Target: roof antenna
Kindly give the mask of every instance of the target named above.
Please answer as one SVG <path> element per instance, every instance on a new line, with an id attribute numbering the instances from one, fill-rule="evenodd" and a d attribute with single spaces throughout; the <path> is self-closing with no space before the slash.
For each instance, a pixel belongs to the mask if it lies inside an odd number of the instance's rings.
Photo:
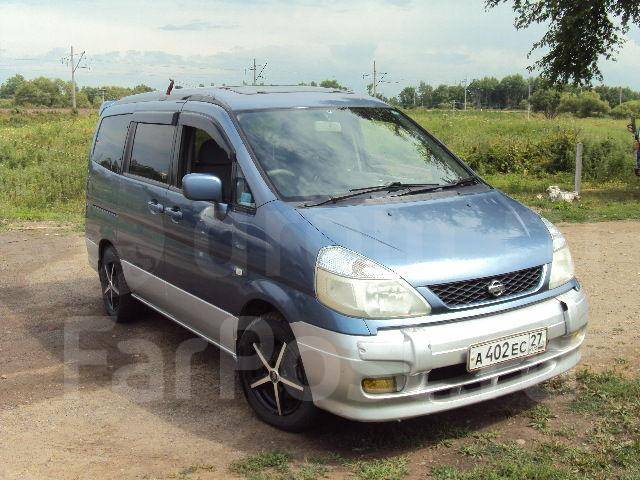
<path id="1" fill-rule="evenodd" d="M 170 82 L 166 91 L 166 95 L 170 95 L 171 91 L 173 90 L 174 84 L 174 80 L 172 79 L 170 79 Z"/>

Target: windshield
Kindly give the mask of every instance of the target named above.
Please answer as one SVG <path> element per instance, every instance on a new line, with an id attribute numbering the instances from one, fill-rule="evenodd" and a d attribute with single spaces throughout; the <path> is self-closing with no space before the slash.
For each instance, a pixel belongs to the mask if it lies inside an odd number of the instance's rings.
<path id="1" fill-rule="evenodd" d="M 306 109 L 267 110 L 238 113 L 238 119 L 262 167 L 283 199 L 293 201 L 340 195 L 356 189 L 399 182 L 405 184 L 450 184 L 470 175 L 463 166 L 434 140 L 397 111 L 387 108 L 336 108 L 324 109 L 310 108 Z"/>

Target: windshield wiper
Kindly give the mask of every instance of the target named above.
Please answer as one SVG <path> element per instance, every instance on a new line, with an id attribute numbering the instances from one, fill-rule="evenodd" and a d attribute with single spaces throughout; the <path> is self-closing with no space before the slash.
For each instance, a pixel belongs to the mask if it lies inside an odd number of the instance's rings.
<path id="1" fill-rule="evenodd" d="M 412 184 L 397 182 L 392 182 L 388 184 L 369 187 L 356 188 L 350 190 L 351 193 L 335 196 L 330 196 L 325 200 L 316 203 L 304 204 L 304 207 L 314 207 L 332 203 L 336 203 L 340 201 L 362 195 L 383 191 L 392 191 L 404 189 L 408 189 L 418 187 L 418 190 L 410 190 L 404 193 L 393 196 L 401 196 L 424 193 L 440 190 L 470 185 L 475 184 L 479 182 L 478 178 L 474 177 L 465 177 L 453 183 L 447 184 Z"/>
<path id="2" fill-rule="evenodd" d="M 422 187 L 434 187 L 440 185 L 433 183 L 405 183 L 396 181 L 388 184 L 371 186 L 369 187 L 363 187 L 351 189 L 350 188 L 349 192 L 360 192 L 365 190 L 370 191 L 371 189 L 390 190 L 394 190 L 407 188 Z"/>
<path id="3" fill-rule="evenodd" d="M 330 203 L 334 203 L 361 195 L 383 191 L 394 191 L 400 189 L 415 187 L 436 187 L 438 184 L 406 184 L 399 182 L 392 182 L 388 184 L 352 189 L 348 193 L 336 196 L 329 196 L 329 198 L 316 203 L 306 204 L 303 207 L 314 207 Z"/>
<path id="4" fill-rule="evenodd" d="M 407 192 L 397 195 L 398 196 L 412 195 L 417 194 L 426 193 L 434 191 L 455 188 L 465 186 L 473 185 L 480 182 L 477 177 L 466 177 L 449 184 L 445 184 L 433 186 L 425 188 L 421 188 L 416 190 L 411 190 Z"/>

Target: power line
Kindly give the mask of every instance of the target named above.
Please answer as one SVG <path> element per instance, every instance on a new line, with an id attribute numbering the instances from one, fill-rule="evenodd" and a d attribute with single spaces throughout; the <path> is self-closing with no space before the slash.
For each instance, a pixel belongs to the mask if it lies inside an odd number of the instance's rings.
<path id="1" fill-rule="evenodd" d="M 85 68 L 89 69 L 89 67 L 81 64 L 81 63 L 85 56 L 85 50 L 81 53 L 79 58 L 76 63 L 74 56 L 74 49 L 71 45 L 70 52 L 70 57 L 64 57 L 61 59 L 61 63 L 66 63 L 70 67 L 71 73 L 71 87 L 72 107 L 73 113 L 77 112 L 76 101 L 76 92 L 75 73 L 78 68 Z"/>
<path id="2" fill-rule="evenodd" d="M 256 60 L 254 57 L 252 66 L 248 68 L 245 72 L 245 74 L 247 70 L 253 72 L 253 80 L 252 84 L 254 87 L 257 83 L 257 80 L 262 78 L 264 81 L 264 76 L 262 75 L 267 65 L 267 61 L 262 65 L 258 65 L 256 64 Z M 258 68 L 262 68 L 261 69 L 258 74 Z"/>
<path id="3" fill-rule="evenodd" d="M 368 77 L 372 77 L 373 82 L 372 83 L 372 95 L 375 97 L 377 94 L 377 88 L 379 84 L 386 83 L 400 83 L 387 80 L 388 72 L 381 72 L 377 70 L 376 66 L 376 62 L 374 59 L 373 64 L 373 69 L 372 73 L 366 73 L 362 75 L 363 80 Z"/>

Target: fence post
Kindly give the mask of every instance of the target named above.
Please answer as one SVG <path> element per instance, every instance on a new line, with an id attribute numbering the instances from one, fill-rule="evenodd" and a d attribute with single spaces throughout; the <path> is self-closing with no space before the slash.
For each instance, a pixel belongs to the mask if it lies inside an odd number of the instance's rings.
<path id="1" fill-rule="evenodd" d="M 582 163 L 583 146 L 582 142 L 578 142 L 576 146 L 576 153 L 575 172 L 574 191 L 579 194 L 581 187 Z"/>

